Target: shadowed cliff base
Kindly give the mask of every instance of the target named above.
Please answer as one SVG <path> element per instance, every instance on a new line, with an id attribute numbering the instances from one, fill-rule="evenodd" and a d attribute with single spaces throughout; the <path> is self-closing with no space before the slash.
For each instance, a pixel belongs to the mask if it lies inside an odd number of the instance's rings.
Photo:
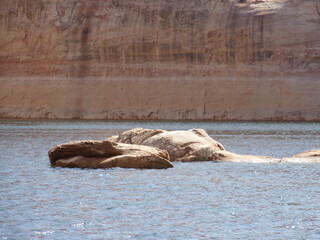
<path id="1" fill-rule="evenodd" d="M 290 0 L 248 1 L 228 0 L 191 0 L 185 1 L 153 0 L 149 1 L 73 0 L 61 1 L 39 0 L 35 1 L 3 0 L 0 7 L 0 118 L 65 118 L 88 119 L 148 119 L 205 120 L 297 120 L 320 121 L 320 3 L 316 1 Z"/>

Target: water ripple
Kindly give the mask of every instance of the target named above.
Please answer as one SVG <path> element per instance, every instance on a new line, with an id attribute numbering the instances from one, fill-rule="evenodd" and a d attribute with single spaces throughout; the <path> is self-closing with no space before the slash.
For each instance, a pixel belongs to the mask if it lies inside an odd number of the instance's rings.
<path id="1" fill-rule="evenodd" d="M 101 139 L 137 125 L 170 129 L 175 128 L 196 128 L 195 123 L 147 123 L 108 123 L 106 127 L 103 122 L 16 122 L 0 123 L 0 175 L 0 238 L 7 239 L 182 239 L 320 239 L 320 209 L 319 196 L 320 164 L 247 164 L 200 162 L 202 163 L 176 163 L 174 168 L 166 170 L 145 170 L 123 169 L 102 170 L 50 168 L 47 156 L 47 150 L 56 144 L 67 141 L 91 138 Z M 293 154 L 301 151 L 319 147 L 319 124 L 277 124 L 265 123 L 261 124 L 227 123 L 222 124 L 201 123 L 198 125 L 207 127 L 213 136 L 229 149 L 239 152 L 280 156 Z"/>

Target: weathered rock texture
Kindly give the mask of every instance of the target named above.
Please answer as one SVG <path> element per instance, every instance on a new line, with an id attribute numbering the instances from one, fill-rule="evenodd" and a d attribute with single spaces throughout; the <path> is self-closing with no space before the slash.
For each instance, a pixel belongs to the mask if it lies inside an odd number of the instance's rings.
<path id="1" fill-rule="evenodd" d="M 169 160 L 169 154 L 165 151 L 151 147 L 111 142 L 109 141 L 101 141 L 88 140 L 84 141 L 71 142 L 55 146 L 54 148 L 50 149 L 48 153 L 51 165 L 55 166 L 66 167 L 89 168 L 108 168 L 119 167 L 123 168 L 160 169 L 169 168 L 173 167 Z"/>
<path id="2" fill-rule="evenodd" d="M 289 158 L 283 158 L 282 157 L 281 162 L 287 162 L 304 163 L 320 163 L 320 149 L 316 149 L 314 150 L 306 151 L 293 156 Z"/>
<path id="3" fill-rule="evenodd" d="M 119 135 L 108 138 L 109 141 L 114 142 L 150 146 L 165 150 L 169 153 L 171 161 L 190 162 L 204 161 L 225 162 L 264 163 L 276 162 L 280 160 L 269 157 L 248 155 L 241 155 L 226 151 L 222 144 L 213 139 L 202 129 L 194 129 L 186 131 L 169 131 L 157 129 L 156 130 L 150 129 L 135 128 L 124 132 Z"/>
<path id="4" fill-rule="evenodd" d="M 316 149 L 314 150 L 306 151 L 293 156 L 293 157 L 298 158 L 320 158 L 320 149 Z"/>
<path id="5" fill-rule="evenodd" d="M 291 157 L 275 158 L 267 156 L 253 155 L 243 155 L 227 151 L 222 144 L 213 139 L 202 129 L 195 129 L 184 131 L 185 130 L 175 131 L 169 131 L 158 129 L 151 129 L 136 128 L 123 132 L 116 136 L 108 137 L 107 142 L 131 144 L 155 147 L 167 151 L 170 157 L 170 161 L 191 162 L 206 161 L 223 162 L 246 163 L 315 163 L 320 162 L 320 149 L 308 151 L 295 155 Z"/>
<path id="6" fill-rule="evenodd" d="M 195 129 L 187 131 L 173 131 L 157 130 L 137 128 L 124 132 L 118 136 L 114 136 L 108 139 L 108 140 L 117 142 L 122 143 L 135 144 L 156 147 L 168 151 L 171 161 L 180 161 L 184 162 L 199 161 L 213 161 L 214 152 L 224 150 L 224 148 L 221 144 L 210 138 L 204 130 L 200 129 Z"/>
<path id="7" fill-rule="evenodd" d="M 282 162 L 295 163 L 313 163 L 320 162 L 320 149 L 314 150 L 301 153 L 292 157 L 278 159 L 266 156 L 242 155 L 227 151 L 221 144 L 213 139 L 202 129 L 194 129 L 186 131 L 169 131 L 157 129 L 148 129 L 136 128 L 124 132 L 117 136 L 113 136 L 104 141 L 87 140 L 71 142 L 58 145 L 49 150 L 48 155 L 52 166 L 86 168 L 111 168 L 115 167 L 128 168 L 139 168 L 160 169 L 174 167 L 169 161 L 192 162 L 206 161 L 223 162 L 248 163 L 278 163 Z"/>
<path id="8" fill-rule="evenodd" d="M 238 154 L 224 150 L 225 151 L 218 151 L 214 153 L 213 158 L 215 162 L 225 162 L 244 163 L 275 163 L 279 162 L 279 159 L 274 158 L 266 156 L 254 155 L 244 155 Z"/>
<path id="9" fill-rule="evenodd" d="M 0 0 L 0 118 L 83 118 L 116 119 L 161 119 L 278 120 L 320 120 L 320 2 L 316 0 L 268 0 L 263 1 L 213 0 L 55 0 Z"/>

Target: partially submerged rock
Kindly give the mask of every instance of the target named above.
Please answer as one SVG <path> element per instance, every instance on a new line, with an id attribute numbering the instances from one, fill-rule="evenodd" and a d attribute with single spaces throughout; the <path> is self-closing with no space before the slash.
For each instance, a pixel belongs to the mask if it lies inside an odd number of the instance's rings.
<path id="1" fill-rule="evenodd" d="M 278 161 L 278 159 L 266 156 L 248 155 L 243 155 L 234 153 L 227 151 L 223 150 L 225 151 L 218 151 L 214 153 L 214 158 L 213 156 L 214 161 L 219 162 L 226 162 L 245 163 L 274 163 Z"/>
<path id="2" fill-rule="evenodd" d="M 143 145 L 156 147 L 168 151 L 171 161 L 191 162 L 196 161 L 232 162 L 239 163 L 271 163 L 290 162 L 295 163 L 320 162 L 320 149 L 304 152 L 289 158 L 274 158 L 266 156 L 250 155 L 244 155 L 233 153 L 228 151 L 218 142 L 213 139 L 202 129 L 195 129 L 184 131 L 169 131 L 157 129 L 150 129 L 136 128 L 123 132 L 117 136 L 113 136 L 107 139 L 117 142 Z"/>
<path id="3" fill-rule="evenodd" d="M 48 156 L 49 154 L 50 161 L 53 166 L 86 168 L 112 168 L 114 167 L 131 168 L 164 169 L 173 167 L 169 160 L 170 160 L 169 155 L 166 151 L 152 147 L 127 144 L 105 141 L 99 141 L 87 140 L 85 141 L 79 141 L 71 142 L 59 145 L 49 150 Z"/>
<path id="4" fill-rule="evenodd" d="M 201 129 L 195 129 L 184 131 L 168 131 L 157 129 L 156 130 L 150 129 L 135 128 L 124 132 L 116 136 L 111 136 L 108 140 L 117 142 L 143 145 L 156 147 L 168 151 L 172 162 L 177 161 L 185 162 L 204 161 L 227 162 L 231 162 L 264 163 L 276 162 L 278 160 L 273 158 L 264 156 L 242 155 L 226 151 L 222 144 L 216 141 L 209 136 L 205 130 Z"/>
<path id="5" fill-rule="evenodd" d="M 289 158 L 282 158 L 282 159 L 256 155 L 244 155 L 233 153 L 228 151 L 218 142 L 213 139 L 202 129 L 195 129 L 184 131 L 169 131 L 158 129 L 150 129 L 136 128 L 124 132 L 116 136 L 109 137 L 109 140 L 121 143 L 136 144 L 156 147 L 165 150 L 169 153 L 171 161 L 191 162 L 198 161 L 230 162 L 241 163 L 271 163 L 290 162 L 294 163 L 307 162 L 320 162 L 319 150 L 308 151 Z"/>
<path id="6" fill-rule="evenodd" d="M 246 155 L 242 155 L 226 151 L 224 147 L 218 142 L 213 139 L 202 129 L 195 129 L 184 131 L 169 131 L 157 129 L 150 129 L 136 128 L 122 133 L 117 136 L 113 136 L 104 141 L 96 141 L 92 140 L 71 142 L 59 145 L 53 148 L 49 152 L 50 161 L 53 166 L 87 168 L 111 168 L 115 167 L 130 168 L 147 168 L 160 169 L 173 167 L 170 161 L 192 162 L 199 161 L 230 162 L 241 163 L 271 163 L 288 162 L 297 163 L 320 162 L 320 149 L 304 152 L 292 157 L 279 159 L 265 156 Z"/>
<path id="7" fill-rule="evenodd" d="M 306 151 L 293 156 L 289 158 L 282 158 L 281 161 L 282 162 L 302 163 L 319 163 L 320 161 L 320 149 L 316 149 L 314 150 Z"/>
<path id="8" fill-rule="evenodd" d="M 224 150 L 224 146 L 210 137 L 204 130 L 200 129 L 196 129 L 185 131 L 172 131 L 144 129 L 140 128 L 136 128 L 122 133 L 118 136 L 114 136 L 108 139 L 110 140 L 122 143 L 136 144 L 155 147 L 168 151 L 171 161 L 180 161 L 184 162 L 199 161 L 210 161 L 214 160 L 214 152 Z"/>
<path id="9" fill-rule="evenodd" d="M 84 140 L 86 141 L 78 141 L 70 142 L 58 145 L 49 150 L 48 154 L 50 159 L 51 164 L 55 164 L 58 159 L 68 158 L 77 156 L 90 157 L 109 157 L 119 155 L 122 153 L 116 147 L 118 144 L 113 143 L 109 141 Z"/>
<path id="10" fill-rule="evenodd" d="M 293 158 L 315 158 L 319 159 L 320 157 L 320 149 L 313 149 L 315 150 L 306 151 L 293 156 Z"/>

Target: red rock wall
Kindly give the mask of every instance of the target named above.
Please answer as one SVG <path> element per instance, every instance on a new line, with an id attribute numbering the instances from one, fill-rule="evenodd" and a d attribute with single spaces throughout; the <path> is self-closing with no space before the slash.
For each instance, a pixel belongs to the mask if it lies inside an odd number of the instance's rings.
<path id="1" fill-rule="evenodd" d="M 5 0 L 0 1 L 0 118 L 75 118 L 98 119 L 183 119 L 206 120 L 320 120 L 320 2 L 316 0 L 272 0 L 266 1 L 210 0 Z"/>

